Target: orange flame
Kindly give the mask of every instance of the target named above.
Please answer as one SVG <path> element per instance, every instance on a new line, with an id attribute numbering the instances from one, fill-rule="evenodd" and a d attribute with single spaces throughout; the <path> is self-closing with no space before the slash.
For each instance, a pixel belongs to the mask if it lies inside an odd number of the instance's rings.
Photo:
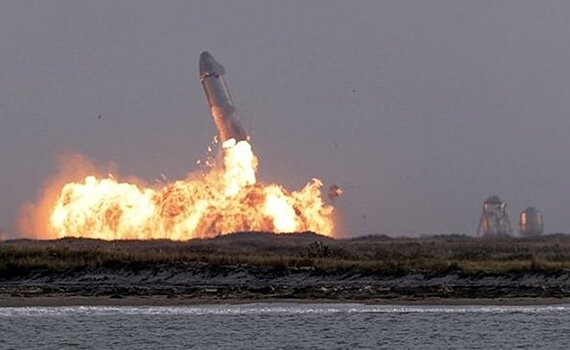
<path id="1" fill-rule="evenodd" d="M 90 175 L 78 182 L 56 183 L 48 188 L 39 208 L 50 208 L 43 211 L 45 237 L 65 237 L 70 236 L 106 239 L 164 239 L 183 240 L 241 231 L 270 231 L 278 233 L 287 232 L 312 231 L 331 236 L 335 227 L 332 217 L 333 207 L 324 203 L 321 197 L 322 182 L 315 178 L 302 189 L 289 193 L 282 186 L 274 184 L 264 185 L 258 182 L 256 177 L 258 161 L 249 142 L 230 139 L 223 144 L 223 167 L 213 167 L 203 176 L 194 175 L 185 180 L 176 181 L 160 187 L 118 181 L 110 175 L 105 177 Z"/>

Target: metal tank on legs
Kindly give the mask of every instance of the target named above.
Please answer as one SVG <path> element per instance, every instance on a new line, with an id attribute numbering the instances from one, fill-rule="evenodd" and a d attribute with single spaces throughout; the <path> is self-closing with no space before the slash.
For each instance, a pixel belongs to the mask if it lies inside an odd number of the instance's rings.
<path id="1" fill-rule="evenodd" d="M 509 236 L 512 234 L 510 221 L 506 209 L 506 203 L 497 196 L 491 196 L 483 203 L 483 210 L 477 232 L 478 236 L 488 237 Z"/>

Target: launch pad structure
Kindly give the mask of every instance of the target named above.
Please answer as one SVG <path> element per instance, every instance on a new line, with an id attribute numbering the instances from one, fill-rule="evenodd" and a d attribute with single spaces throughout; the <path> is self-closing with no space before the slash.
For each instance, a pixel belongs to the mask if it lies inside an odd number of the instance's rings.
<path id="1" fill-rule="evenodd" d="M 477 236 L 484 237 L 511 236 L 512 232 L 510 220 L 506 208 L 506 203 L 497 196 L 491 196 L 484 201 L 482 213 L 477 232 Z"/>

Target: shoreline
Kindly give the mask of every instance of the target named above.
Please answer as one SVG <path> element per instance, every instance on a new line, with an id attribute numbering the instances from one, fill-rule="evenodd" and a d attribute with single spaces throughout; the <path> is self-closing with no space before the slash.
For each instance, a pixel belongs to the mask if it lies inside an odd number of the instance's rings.
<path id="1" fill-rule="evenodd" d="M 128 296 L 117 298 L 106 296 L 66 296 L 62 295 L 17 297 L 13 296 L 0 295 L 0 308 L 13 307 L 72 307 L 76 306 L 129 307 L 180 307 L 226 305 L 269 304 L 293 303 L 300 304 L 347 304 L 382 305 L 455 306 L 527 306 L 570 305 L 570 297 L 556 298 L 549 297 L 541 298 L 437 298 L 393 298 L 387 299 L 377 298 L 356 300 L 352 299 L 290 298 L 230 298 L 226 299 L 214 298 L 200 298 L 180 296 L 171 297 L 165 296 Z"/>
<path id="2" fill-rule="evenodd" d="M 457 237 L 420 239 L 391 239 L 380 237 L 369 237 L 347 240 L 335 240 L 310 233 L 279 235 L 268 233 L 239 233 L 210 239 L 176 242 L 156 240 L 150 241 L 105 241 L 81 239 L 65 239 L 53 241 L 17 241 L 0 243 L 0 306 L 136 305 L 165 306 L 208 304 L 226 304 L 296 302 L 426 305 L 520 305 L 570 304 L 570 236 L 562 235 L 525 240 L 504 239 L 482 240 Z"/>

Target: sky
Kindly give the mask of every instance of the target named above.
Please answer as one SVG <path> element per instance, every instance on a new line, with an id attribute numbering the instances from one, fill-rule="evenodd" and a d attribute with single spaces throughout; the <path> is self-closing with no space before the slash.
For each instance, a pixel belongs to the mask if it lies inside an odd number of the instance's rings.
<path id="1" fill-rule="evenodd" d="M 183 178 L 204 155 L 215 130 L 198 77 L 198 53 L 207 49 L 225 66 L 229 88 L 260 161 L 260 181 L 280 183 L 290 189 L 298 189 L 315 176 L 327 185 L 339 184 L 345 195 L 334 203 L 339 215 L 340 236 L 379 234 L 414 236 L 425 234 L 475 233 L 485 198 L 495 194 L 505 200 L 515 229 L 520 211 L 531 205 L 544 211 L 545 232 L 570 232 L 570 2 L 514 0 L 446 1 L 146 1 L 142 0 L 104 1 L 7 1 L 0 2 L 0 231 L 8 238 L 20 236 L 16 218 L 24 202 L 35 200 L 44 181 L 58 171 L 57 158 L 66 151 L 79 152 L 98 164 L 115 163 L 121 175 L 131 175 L 152 181 L 162 173 L 172 179 Z"/>

